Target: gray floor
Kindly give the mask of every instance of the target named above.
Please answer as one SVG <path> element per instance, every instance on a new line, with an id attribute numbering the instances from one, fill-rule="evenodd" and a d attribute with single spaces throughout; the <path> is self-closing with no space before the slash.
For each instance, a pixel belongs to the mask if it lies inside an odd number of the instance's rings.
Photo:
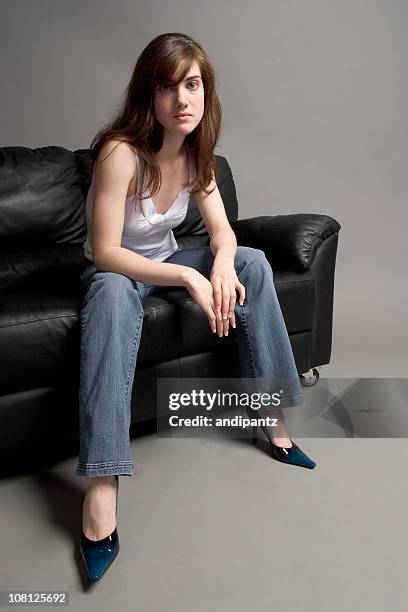
<path id="1" fill-rule="evenodd" d="M 162 438 L 152 434 L 131 441 L 136 475 L 119 479 L 118 529 L 121 543 L 119 555 L 100 582 L 89 585 L 77 548 L 84 484 L 74 473 L 77 457 L 70 458 L 34 476 L 6 479 L 0 483 L 3 515 L 1 586 L 2 590 L 68 590 L 71 610 L 141 610 L 145 612 L 163 612 L 275 610 L 282 612 L 386 611 L 392 609 L 405 610 L 408 593 L 406 554 L 406 470 L 408 447 L 405 439 L 296 438 L 297 442 L 318 464 L 314 471 L 286 465 L 271 459 L 267 444 L 261 439 L 256 446 L 240 439 Z"/>

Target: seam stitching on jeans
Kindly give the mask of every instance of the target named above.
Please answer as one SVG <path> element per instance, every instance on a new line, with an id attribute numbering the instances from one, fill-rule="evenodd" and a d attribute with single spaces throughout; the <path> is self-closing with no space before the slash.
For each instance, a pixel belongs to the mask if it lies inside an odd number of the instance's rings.
<path id="1" fill-rule="evenodd" d="M 129 382 L 130 382 L 132 367 L 133 360 L 136 350 L 136 346 L 138 338 L 140 325 L 143 319 L 143 310 L 140 314 L 132 346 L 132 351 L 131 353 L 130 362 L 127 375 L 127 379 L 125 387 L 125 401 L 127 406 L 128 400 Z"/>
<path id="2" fill-rule="evenodd" d="M 250 361 L 251 369 L 254 378 L 255 378 L 255 374 L 254 376 L 255 370 L 254 365 L 253 354 L 248 329 L 246 317 L 244 313 L 244 310 L 242 310 L 241 315 L 241 321 L 243 325 L 243 329 L 245 334 Z M 244 306 L 240 307 L 244 309 Z"/>
<path id="3" fill-rule="evenodd" d="M 113 462 L 92 463 L 88 463 L 80 462 L 78 463 L 78 467 L 87 467 L 91 468 L 98 467 L 105 467 L 124 466 L 128 466 L 132 467 L 132 462 L 126 461 L 111 461 Z"/>

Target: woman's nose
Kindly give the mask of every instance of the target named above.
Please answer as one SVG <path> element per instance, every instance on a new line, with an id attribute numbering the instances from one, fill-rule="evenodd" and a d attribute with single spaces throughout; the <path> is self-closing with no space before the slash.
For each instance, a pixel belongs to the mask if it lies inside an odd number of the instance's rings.
<path id="1" fill-rule="evenodd" d="M 185 99 L 185 94 L 184 90 L 180 87 L 179 87 L 176 94 L 177 101 L 180 103 L 184 103 Z"/>

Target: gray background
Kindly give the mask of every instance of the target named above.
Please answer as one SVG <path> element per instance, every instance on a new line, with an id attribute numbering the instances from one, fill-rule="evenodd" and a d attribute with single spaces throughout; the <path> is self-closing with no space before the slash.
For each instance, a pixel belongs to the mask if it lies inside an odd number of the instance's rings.
<path id="1" fill-rule="evenodd" d="M 70 149 L 88 147 L 93 136 L 115 112 L 140 52 L 153 37 L 169 31 L 187 32 L 201 43 L 214 63 L 223 111 L 223 132 L 217 153 L 226 156 L 235 174 L 241 217 L 307 212 L 329 214 L 341 223 L 336 275 L 332 363 L 321 370 L 322 377 L 406 377 L 408 343 L 405 235 L 408 227 L 406 207 L 407 181 L 407 45 L 408 3 L 400 1 L 236 1 L 85 1 L 1 1 L 2 75 L 0 146 L 17 145 L 36 147 L 59 144 Z"/>

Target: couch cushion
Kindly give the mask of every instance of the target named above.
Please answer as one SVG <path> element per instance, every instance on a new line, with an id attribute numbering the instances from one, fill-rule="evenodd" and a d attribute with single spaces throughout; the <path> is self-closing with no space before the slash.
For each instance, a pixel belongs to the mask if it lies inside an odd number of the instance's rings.
<path id="1" fill-rule="evenodd" d="M 79 290 L 70 284 L 62 285 L 58 278 L 46 286 L 16 286 L 4 293 L 0 305 L 0 363 L 7 365 L 0 369 L 0 393 L 5 394 L 42 386 L 51 386 L 57 383 L 64 374 L 65 368 L 72 367 L 72 345 L 79 353 L 79 313 L 80 307 Z M 152 296 L 145 299 L 142 336 L 137 359 L 137 368 L 179 357 L 181 353 L 181 341 L 174 307 L 162 298 Z"/>
<path id="2" fill-rule="evenodd" d="M 82 244 L 62 244 L 52 245 L 17 247 L 6 252 L 0 252 L 0 294 L 13 285 L 25 284 L 29 282 L 34 285 L 41 282 L 46 282 L 50 275 L 54 278 L 60 278 L 71 283 L 78 277 L 84 264 L 84 258 Z"/>
<path id="3" fill-rule="evenodd" d="M 75 155 L 70 151 L 60 146 L 48 146 L 35 149 L 20 146 L 0 147 L 0 214 L 2 219 L 0 237 L 3 249 L 14 248 L 19 244 L 25 247 L 29 244 L 42 245 L 46 244 L 83 242 L 85 226 L 84 205 L 79 174 Z"/>

